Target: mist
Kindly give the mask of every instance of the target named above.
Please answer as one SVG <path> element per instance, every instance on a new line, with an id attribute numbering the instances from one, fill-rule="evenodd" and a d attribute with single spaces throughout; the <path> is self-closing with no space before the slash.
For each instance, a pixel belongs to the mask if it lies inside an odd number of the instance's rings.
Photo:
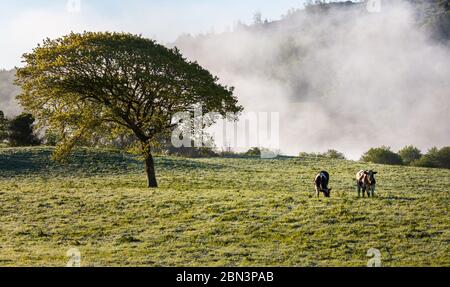
<path id="1" fill-rule="evenodd" d="M 449 144 L 450 134 L 450 77 L 450 48 L 430 38 L 428 31 L 419 25 L 416 12 L 408 3 L 398 1 L 393 4 L 383 6 L 380 13 L 369 13 L 362 4 L 340 5 L 325 12 L 299 11 L 286 16 L 282 21 L 237 27 L 232 32 L 195 36 L 182 36 L 174 43 L 188 59 L 197 61 L 220 78 L 222 83 L 236 87 L 235 93 L 247 111 L 280 113 L 280 149 L 283 154 L 296 155 L 300 152 L 321 152 L 331 149 L 337 149 L 352 159 L 358 159 L 368 148 L 385 145 L 397 150 L 412 143 L 424 151 L 433 146 L 444 146 Z"/>

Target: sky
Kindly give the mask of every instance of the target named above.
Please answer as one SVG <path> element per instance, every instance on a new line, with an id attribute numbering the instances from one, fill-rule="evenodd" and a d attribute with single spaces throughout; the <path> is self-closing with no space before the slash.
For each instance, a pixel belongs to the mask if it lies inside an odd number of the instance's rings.
<path id="1" fill-rule="evenodd" d="M 261 12 L 263 19 L 277 20 L 291 8 L 299 8 L 303 6 L 303 0 L 204 0 L 130 0 L 126 1 L 114 0 L 0 0 L 0 68 L 9 69 L 20 65 L 20 58 L 23 53 L 28 52 L 46 37 L 53 38 L 72 32 L 93 31 L 120 31 L 140 34 L 163 43 L 169 43 L 173 41 L 181 34 L 185 33 L 196 34 L 210 32 L 220 32 L 231 28 L 239 21 L 246 23 L 252 23 L 255 12 Z"/>

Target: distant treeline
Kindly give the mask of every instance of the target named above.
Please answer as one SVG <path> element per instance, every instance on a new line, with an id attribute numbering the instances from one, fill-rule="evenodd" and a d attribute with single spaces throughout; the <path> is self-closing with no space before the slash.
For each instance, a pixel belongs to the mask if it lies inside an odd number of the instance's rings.
<path id="1" fill-rule="evenodd" d="M 434 147 L 429 150 L 425 155 L 417 148 L 413 146 L 407 146 L 396 153 L 391 150 L 391 148 L 383 146 L 378 148 L 372 148 L 362 156 L 361 160 L 367 162 L 392 165 L 404 165 L 420 167 L 441 168 L 450 169 L 450 147 L 445 147 L 441 149 Z"/>
<path id="2" fill-rule="evenodd" d="M 425 155 L 421 150 L 413 146 L 407 146 L 397 152 L 392 151 L 391 148 L 383 146 L 378 148 L 373 148 L 368 151 L 361 157 L 361 161 L 379 164 L 413 166 L 418 167 L 441 168 L 450 169 L 450 147 L 446 147 L 439 149 L 435 147 L 430 149 Z M 64 138 L 57 133 L 49 131 L 44 132 L 42 136 L 38 136 L 35 131 L 33 115 L 27 114 L 23 114 L 11 119 L 7 119 L 2 111 L 0 111 L 0 147 L 6 147 L 35 146 L 40 145 L 55 146 Z M 159 140 L 155 153 L 162 155 L 167 155 L 194 158 L 225 157 L 250 157 L 248 158 L 260 157 L 264 151 L 264 148 L 254 147 L 243 153 L 238 153 L 234 152 L 230 149 L 221 151 L 214 148 L 207 147 L 195 148 L 174 148 L 171 144 L 169 138 Z M 132 150 L 136 141 L 131 137 L 122 137 L 113 140 L 99 136 L 94 141 L 82 143 L 86 147 L 103 147 Z M 330 150 L 324 153 L 309 153 L 301 152 L 298 157 L 321 158 L 343 160 L 347 159 L 344 154 L 335 150 Z"/>
<path id="3" fill-rule="evenodd" d="M 397 152 L 392 151 L 390 147 L 383 146 L 377 148 L 373 148 L 362 155 L 360 161 L 378 164 L 395 165 L 400 165 L 420 167 L 441 168 L 450 169 L 450 147 L 444 147 L 440 149 L 433 147 L 425 154 L 418 148 L 411 145 L 405 147 Z M 298 155 L 301 157 L 310 157 L 334 159 L 345 159 L 345 155 L 335 150 L 329 150 L 328 152 L 322 153 L 307 153 L 303 152 Z"/>

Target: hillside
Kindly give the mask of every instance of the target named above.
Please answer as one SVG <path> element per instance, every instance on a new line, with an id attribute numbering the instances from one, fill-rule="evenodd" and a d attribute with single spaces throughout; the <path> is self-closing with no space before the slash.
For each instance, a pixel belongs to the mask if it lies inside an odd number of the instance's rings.
<path id="1" fill-rule="evenodd" d="M 450 266 L 450 218 L 448 213 L 450 204 L 450 171 L 375 165 L 366 166 L 360 163 L 347 161 L 331 161 L 309 158 L 284 158 L 276 160 L 242 159 L 187 159 L 164 157 L 157 158 L 157 166 L 161 189 L 147 190 L 141 164 L 134 156 L 105 150 L 79 150 L 67 165 L 60 166 L 48 160 L 52 149 L 44 148 L 20 149 L 0 149 L 0 266 L 66 266 L 66 250 L 76 246 L 81 252 L 83 266 L 331 266 L 366 266 L 368 258 L 367 249 L 374 248 L 381 250 L 383 266 Z M 355 192 L 353 176 L 360 168 L 372 168 L 379 172 L 378 197 L 371 199 L 357 199 Z M 312 197 L 312 178 L 321 168 L 330 171 L 332 178 L 331 185 L 335 191 L 330 199 Z"/>

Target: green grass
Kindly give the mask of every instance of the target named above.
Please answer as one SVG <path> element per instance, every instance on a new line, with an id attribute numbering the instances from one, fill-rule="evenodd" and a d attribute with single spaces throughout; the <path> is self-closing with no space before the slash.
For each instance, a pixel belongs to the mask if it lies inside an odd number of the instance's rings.
<path id="1" fill-rule="evenodd" d="M 368 259 L 365 255 L 370 247 L 381 250 L 383 266 L 450 266 L 450 219 L 449 215 L 450 171 L 446 170 L 370 165 L 349 161 L 300 158 L 286 158 L 274 160 L 244 159 L 184 159 L 167 157 L 157 158 L 157 166 L 160 189 L 146 190 L 142 163 L 136 157 L 112 151 L 80 149 L 67 165 L 61 166 L 50 161 L 51 148 L 31 148 L 27 149 L 0 149 L 0 266 L 66 266 L 66 250 L 75 247 L 81 251 L 82 266 L 366 266 Z M 362 168 L 376 169 L 379 173 L 378 197 L 369 199 L 357 199 L 353 177 Z M 314 198 L 312 181 L 316 173 L 324 168 L 332 174 L 331 185 L 335 191 L 330 199 Z"/>

